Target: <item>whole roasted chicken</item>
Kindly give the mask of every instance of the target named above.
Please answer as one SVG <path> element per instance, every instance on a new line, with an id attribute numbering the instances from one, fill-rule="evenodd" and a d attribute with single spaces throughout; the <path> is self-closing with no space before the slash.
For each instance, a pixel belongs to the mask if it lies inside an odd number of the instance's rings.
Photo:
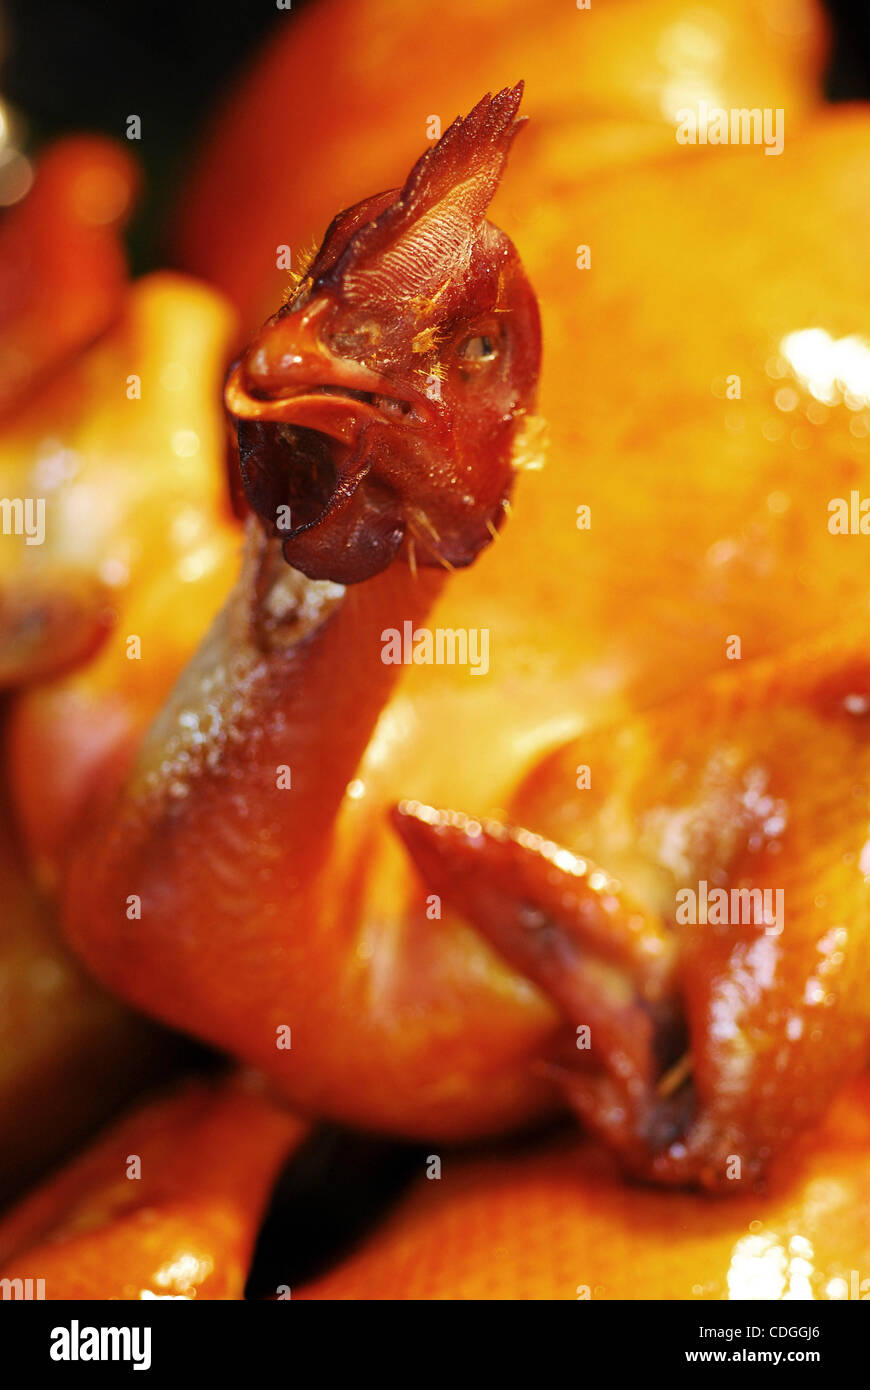
<path id="1" fill-rule="evenodd" d="M 666 1182 L 721 1186 L 757 1178 L 773 1152 L 821 1114 L 837 1083 L 862 1068 L 868 1043 L 868 970 L 853 943 L 866 922 L 865 823 L 847 789 L 860 774 L 870 696 L 860 644 L 844 640 L 786 661 L 727 672 L 679 701 L 549 751 L 520 782 L 477 804 L 422 805 L 412 769 L 389 772 L 404 794 L 388 817 L 376 770 L 390 743 L 380 719 L 404 665 L 433 665 L 439 634 L 425 626 L 436 596 L 499 535 L 516 469 L 528 460 L 541 339 L 535 297 L 511 242 L 485 219 L 515 132 L 519 87 L 484 100 L 421 158 L 402 188 L 340 214 L 296 288 L 231 369 L 226 392 L 251 509 L 242 579 L 151 727 L 118 791 L 105 785 L 59 857 L 64 924 L 71 941 L 107 985 L 139 1006 L 263 1068 L 284 1096 L 308 1111 L 403 1133 L 457 1136 L 503 1126 L 548 1103 L 553 1083 L 634 1172 Z M 680 892 L 737 890 L 736 917 L 706 912 L 680 924 Z M 414 864 L 396 874 L 388 864 L 405 850 Z M 454 629 L 446 661 L 462 656 Z M 774 893 L 782 918 L 761 910 Z"/>

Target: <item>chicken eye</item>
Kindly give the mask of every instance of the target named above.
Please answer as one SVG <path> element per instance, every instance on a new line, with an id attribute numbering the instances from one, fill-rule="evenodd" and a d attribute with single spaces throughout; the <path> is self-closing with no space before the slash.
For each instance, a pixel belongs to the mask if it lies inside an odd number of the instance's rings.
<path id="1" fill-rule="evenodd" d="M 482 363 L 494 360 L 497 354 L 497 347 L 494 337 L 488 334 L 478 334 L 466 339 L 459 351 L 459 355 L 466 360 L 475 363 Z"/>
<path id="2" fill-rule="evenodd" d="M 379 325 L 371 320 L 350 328 L 339 330 L 331 339 L 330 346 L 339 356 L 354 356 L 362 358 L 376 348 L 381 336 Z"/>

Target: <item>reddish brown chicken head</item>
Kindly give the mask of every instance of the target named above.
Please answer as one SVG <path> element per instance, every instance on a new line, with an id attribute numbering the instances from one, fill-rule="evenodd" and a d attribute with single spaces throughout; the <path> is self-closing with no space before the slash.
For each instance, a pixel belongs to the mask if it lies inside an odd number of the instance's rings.
<path id="1" fill-rule="evenodd" d="M 515 135 L 522 84 L 484 99 L 420 158 L 402 188 L 368 199 L 336 216 L 296 294 L 268 321 L 229 374 L 226 406 L 237 421 L 242 474 L 249 502 L 269 530 L 284 537 L 284 557 L 311 578 L 354 584 L 384 569 L 400 554 L 414 565 L 466 567 L 494 535 L 503 517 L 512 482 L 511 454 L 518 422 L 532 404 L 540 361 L 540 327 L 536 300 L 510 239 L 485 219 Z"/>

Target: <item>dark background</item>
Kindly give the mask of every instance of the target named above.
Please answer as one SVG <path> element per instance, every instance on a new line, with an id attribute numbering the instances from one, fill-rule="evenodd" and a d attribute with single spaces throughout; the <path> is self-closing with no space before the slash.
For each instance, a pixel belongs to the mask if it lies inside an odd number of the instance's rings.
<path id="1" fill-rule="evenodd" d="M 291 12 L 276 9 L 275 0 L 89 0 L 0 0 L 2 55 L 0 62 L 0 94 L 26 119 L 26 153 L 36 150 L 46 139 L 71 130 L 99 132 L 123 139 L 128 114 L 140 115 L 146 135 L 136 146 L 135 155 L 144 167 L 147 198 L 141 201 L 129 237 L 134 275 L 167 264 L 168 253 L 160 238 L 183 175 L 211 111 L 273 28 L 290 23 L 311 0 L 293 0 Z"/>
<path id="2" fill-rule="evenodd" d="M 0 92 L 27 118 L 28 150 L 36 149 L 46 138 L 71 129 L 99 131 L 122 138 L 128 114 L 140 114 L 148 134 L 135 151 L 144 164 L 148 193 L 131 233 L 131 252 L 135 274 L 167 262 L 167 252 L 159 237 L 197 139 L 212 108 L 273 27 L 290 23 L 312 0 L 293 0 L 291 12 L 277 10 L 274 0 L 81 0 L 0 0 L 3 40 Z M 827 82 L 828 96 L 836 101 L 870 97 L 870 0 L 826 0 L 835 28 L 834 54 Z"/>

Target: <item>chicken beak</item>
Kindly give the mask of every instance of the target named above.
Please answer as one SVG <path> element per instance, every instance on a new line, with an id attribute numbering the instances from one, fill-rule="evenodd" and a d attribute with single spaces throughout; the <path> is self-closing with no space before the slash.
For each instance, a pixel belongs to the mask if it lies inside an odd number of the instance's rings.
<path id="1" fill-rule="evenodd" d="M 225 388 L 225 404 L 230 414 L 238 420 L 280 423 L 318 431 L 346 445 L 353 445 L 366 425 L 391 418 L 386 407 L 396 402 L 388 382 L 360 362 L 334 354 L 324 340 L 323 330 L 333 302 L 323 295 L 297 310 L 277 316 L 266 324 L 243 355 L 231 368 Z"/>

